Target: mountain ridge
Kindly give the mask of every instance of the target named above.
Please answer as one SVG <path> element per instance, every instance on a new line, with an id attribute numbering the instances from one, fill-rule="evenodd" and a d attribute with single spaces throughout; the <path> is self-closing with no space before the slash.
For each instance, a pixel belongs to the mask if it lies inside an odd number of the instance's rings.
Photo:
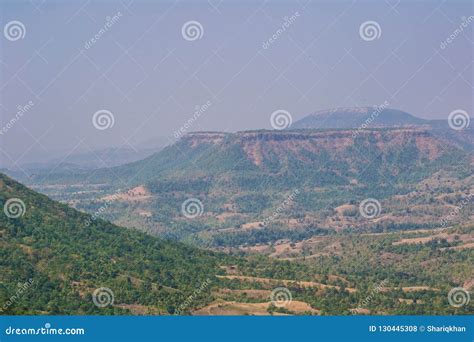
<path id="1" fill-rule="evenodd" d="M 370 127 L 406 126 L 411 125 L 428 125 L 435 120 L 423 119 L 402 110 L 388 108 L 386 104 L 381 106 L 341 107 L 319 110 L 303 117 L 292 124 L 290 129 L 315 128 L 325 128 L 329 129 L 340 128 L 356 128 L 361 126 L 370 122 Z"/>
<path id="2" fill-rule="evenodd" d="M 447 139 L 458 144 L 464 148 L 474 150 L 474 130 L 468 125 L 460 130 L 456 130 L 451 127 L 448 119 L 444 120 L 440 119 L 424 119 L 404 111 L 397 109 L 388 108 L 388 104 L 384 104 L 380 106 L 349 107 L 326 109 L 317 111 L 302 118 L 293 123 L 288 129 L 292 130 L 297 129 L 353 129 L 358 131 L 366 129 L 372 129 L 377 128 L 416 127 L 430 129 L 433 134 Z"/>
<path id="3" fill-rule="evenodd" d="M 415 149 L 419 149 L 423 153 L 418 157 L 430 160 L 436 155 L 446 150 L 468 157 L 469 151 L 464 151 L 464 147 L 451 139 L 434 133 L 433 128 L 414 126 L 412 127 L 380 127 L 360 130 L 344 129 L 325 129 L 275 130 L 260 130 L 231 133 L 217 132 L 198 132 L 188 133 L 175 143 L 152 155 L 139 161 L 110 168 L 103 168 L 85 172 L 75 171 L 68 173 L 54 173 L 43 179 L 41 174 L 34 177 L 33 182 L 50 182 L 54 179 L 60 181 L 86 181 L 98 183 L 122 183 L 122 187 L 137 185 L 154 178 L 183 175 L 187 172 L 194 177 L 200 173 L 209 174 L 230 171 L 235 164 L 239 170 L 258 171 L 265 167 L 269 170 L 284 166 L 284 160 L 290 159 L 304 163 L 323 158 L 324 160 L 354 158 L 354 154 L 351 150 L 364 159 L 363 155 L 370 151 L 367 156 L 376 153 L 400 153 L 395 151 L 389 152 L 390 146 L 405 146 L 401 149 L 407 151 L 411 148 L 408 143 L 413 143 Z M 337 156 L 340 151 L 343 155 Z"/>

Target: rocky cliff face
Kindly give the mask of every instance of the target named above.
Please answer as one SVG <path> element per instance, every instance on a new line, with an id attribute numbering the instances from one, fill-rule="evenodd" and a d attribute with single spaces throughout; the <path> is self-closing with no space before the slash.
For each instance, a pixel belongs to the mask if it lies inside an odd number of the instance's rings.
<path id="1" fill-rule="evenodd" d="M 174 182 L 179 179 L 214 178 L 238 179 L 239 184 L 243 184 L 251 178 L 280 177 L 279 184 L 283 184 L 286 178 L 291 179 L 293 183 L 325 184 L 330 185 L 332 181 L 340 184 L 378 182 L 383 182 L 384 177 L 398 177 L 391 182 L 404 182 L 408 179 L 418 180 L 443 168 L 455 168 L 460 162 L 467 167 L 472 159 L 468 152 L 448 138 L 437 135 L 432 128 L 410 126 L 410 127 L 355 129 L 297 130 L 269 131 L 265 130 L 231 133 L 209 132 L 199 132 L 187 134 L 176 143 L 145 159 L 132 163 L 109 169 L 99 169 L 92 173 L 68 175 L 50 175 L 55 181 L 76 182 L 86 179 L 92 183 L 113 184 L 120 180 L 131 180 L 128 186 L 132 187 L 154 181 L 164 182 L 172 178 Z"/>
<path id="2" fill-rule="evenodd" d="M 357 152 L 363 155 L 367 149 L 371 151 L 377 150 L 380 154 L 396 148 L 402 149 L 411 148 L 416 150 L 419 158 L 434 160 L 443 154 L 443 149 L 449 148 L 449 143 L 433 135 L 430 130 L 419 128 L 398 128 L 394 129 L 348 130 L 305 131 L 260 131 L 242 132 L 231 134 L 198 132 L 186 135 L 179 144 L 183 148 L 194 149 L 205 146 L 217 148 L 216 153 L 232 147 L 237 147 L 243 150 L 246 156 L 255 165 L 260 166 L 265 160 L 277 157 L 283 160 L 289 157 L 303 161 L 308 160 L 311 154 L 319 154 L 325 152 L 334 157 L 340 156 L 342 159 L 341 153 Z M 347 155 L 346 158 L 352 158 L 356 156 Z"/>

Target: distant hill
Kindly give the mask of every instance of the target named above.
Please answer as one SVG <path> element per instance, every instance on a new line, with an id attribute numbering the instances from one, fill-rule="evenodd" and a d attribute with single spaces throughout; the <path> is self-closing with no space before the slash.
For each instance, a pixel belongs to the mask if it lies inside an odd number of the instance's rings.
<path id="1" fill-rule="evenodd" d="M 203 132 L 188 134 L 176 143 L 143 160 L 118 167 L 71 175 L 52 174 L 37 183 L 38 188 L 59 200 L 65 200 L 83 210 L 93 212 L 99 209 L 106 195 L 122 192 L 121 199 L 109 204 L 115 209 L 108 211 L 108 219 L 126 226 L 138 226 L 142 229 L 170 238 L 184 241 L 191 236 L 201 245 L 221 243 L 201 232 L 217 226 L 223 228 L 248 222 L 260 222 L 271 215 L 295 189 L 299 191 L 296 202 L 291 209 L 291 218 L 308 217 L 308 223 L 295 223 L 301 230 L 301 236 L 307 236 L 319 228 L 343 229 L 353 227 L 367 228 L 368 224 L 355 212 L 350 220 L 334 217 L 333 208 L 343 205 L 354 206 L 365 198 L 387 199 L 396 196 L 384 207 L 388 214 L 384 226 L 398 224 L 405 228 L 434 224 L 438 224 L 450 204 L 445 199 L 463 195 L 469 186 L 473 159 L 469 152 L 450 140 L 434 135 L 430 128 L 418 127 L 357 129 L 253 131 L 233 133 Z M 202 200 L 206 212 L 214 220 L 206 221 L 183 221 L 180 212 L 181 205 L 190 197 Z M 399 207 L 397 196 L 404 196 L 410 193 L 423 198 L 433 198 L 429 203 L 429 220 L 425 213 L 402 213 L 408 202 Z M 280 222 L 284 234 L 277 232 L 272 239 L 288 237 L 290 231 Z M 235 217 L 226 224 L 225 216 L 214 221 L 222 212 Z M 128 194 L 124 193 L 137 186 L 144 188 Z M 371 222 L 370 226 L 375 229 L 382 222 Z M 440 197 L 437 201 L 433 197 L 433 190 Z M 415 201 L 412 195 L 405 200 Z M 69 189 L 60 188 L 70 183 Z M 241 243 L 248 241 L 242 238 Z M 141 192 L 146 195 L 137 196 Z"/>
<path id="2" fill-rule="evenodd" d="M 13 166 L 5 169 L 13 174 L 15 172 L 21 175 L 23 171 L 31 174 L 45 172 L 68 172 L 83 171 L 106 167 L 112 167 L 140 160 L 160 150 L 166 145 L 164 141 L 159 147 L 155 144 L 145 147 L 141 146 L 137 149 L 128 146 L 120 147 L 113 147 L 94 150 L 86 152 L 78 152 L 70 154 L 64 153 L 66 155 L 62 155 L 52 158 L 44 158 L 44 161 L 36 162 L 23 163 L 18 166 Z"/>
<path id="3" fill-rule="evenodd" d="M 87 212 L 96 212 L 108 197 L 113 200 L 105 217 L 121 225 L 135 227 L 168 238 L 194 243 L 201 246 L 226 246 L 250 243 L 273 242 L 286 238 L 297 241 L 308 237 L 322 229 L 363 229 L 379 231 L 386 229 L 409 229 L 439 225 L 452 207 L 468 194 L 472 181 L 473 156 L 470 141 L 461 139 L 463 132 L 421 124 L 415 125 L 379 127 L 270 130 L 247 131 L 234 133 L 210 132 L 198 132 L 187 134 L 177 142 L 142 160 L 119 166 L 88 171 L 58 172 L 34 175 L 30 180 L 38 190 Z M 225 240 L 216 235 L 229 235 L 227 228 L 246 226 L 259 228 L 297 189 L 299 193 L 292 207 L 284 209 L 293 222 L 272 220 L 278 231 L 239 231 L 240 236 Z M 375 198 L 383 203 L 385 214 L 383 219 L 366 222 L 357 211 L 357 204 L 366 198 Z M 180 207 L 189 198 L 201 199 L 206 215 L 191 222 L 182 219 Z M 470 212 L 465 210 L 465 215 L 457 215 L 453 222 L 467 222 Z M 397 117 L 408 119 L 412 116 L 402 113 Z M 119 199 L 114 200 L 113 194 L 120 193 Z"/>
<path id="4" fill-rule="evenodd" d="M 24 172 L 17 170 L 3 170 L 8 174 L 28 184 L 61 182 L 85 182 L 119 184 L 122 188 L 140 184 L 167 174 L 173 174 L 178 177 L 188 170 L 193 178 L 200 173 L 208 176 L 232 164 L 232 158 L 244 158 L 238 167 L 246 167 L 250 170 L 265 172 L 266 162 L 273 163 L 272 170 L 278 164 L 283 165 L 281 161 L 293 157 L 304 164 L 311 164 L 293 153 L 299 150 L 318 154 L 324 150 L 333 159 L 346 158 L 338 154 L 340 150 L 332 151 L 331 141 L 338 145 L 340 136 L 346 141 L 352 141 L 352 149 L 359 149 L 371 144 L 370 139 L 402 135 L 409 139 L 402 144 L 407 147 L 422 135 L 436 146 L 447 144 L 447 149 L 453 148 L 460 149 L 469 154 L 474 151 L 474 131 L 471 126 L 461 130 L 454 130 L 449 127 L 447 120 L 425 120 L 400 110 L 381 107 L 356 107 L 322 110 L 298 120 L 290 127 L 282 132 L 274 131 L 251 131 L 234 133 L 204 132 L 190 133 L 174 144 L 166 147 L 146 157 L 139 158 L 139 154 L 129 151 L 129 155 L 123 151 L 107 150 L 82 156 L 71 157 L 58 163 L 50 162 L 49 166 L 33 165 Z M 279 161 L 254 160 L 249 163 L 249 158 L 270 157 L 270 151 L 276 143 L 282 148 L 275 152 L 279 157 Z M 324 148 L 317 151 L 307 146 L 319 144 L 318 139 L 324 142 Z M 384 141 L 384 146 L 390 146 L 391 141 Z M 84 162 L 90 158 L 96 158 L 94 162 Z M 211 164 L 199 166 L 204 161 Z M 290 168 L 297 163 L 287 163 Z M 302 171 L 299 164 L 295 171 Z M 243 150 L 247 156 L 241 155 Z M 117 159 L 115 155 L 123 156 Z"/>
<path id="5" fill-rule="evenodd" d="M 290 129 L 344 129 L 357 128 L 366 125 L 364 128 L 388 127 L 400 126 L 423 125 L 429 125 L 431 121 L 418 118 L 406 112 L 399 110 L 386 108 L 368 107 L 356 107 L 352 108 L 337 108 L 318 111 L 303 118 L 293 123 Z"/>
<path id="6" fill-rule="evenodd" d="M 73 168 L 92 169 L 107 166 L 111 167 L 139 160 L 144 158 L 161 149 L 159 148 L 155 148 L 135 150 L 130 147 L 111 147 L 88 152 L 85 152 L 72 154 L 62 158 L 56 158 L 42 164 L 28 164 L 23 166 L 30 170 L 34 170 L 51 168 L 51 166 L 57 166 L 61 168 Z"/>
<path id="7" fill-rule="evenodd" d="M 0 305 L 0 314 L 123 314 L 129 312 L 126 307 L 140 307 L 144 312 L 167 314 L 171 313 L 205 282 L 213 282 L 218 271 L 218 258 L 222 263 L 226 257 L 217 258 L 212 252 L 206 252 L 178 243 L 165 241 L 136 231 L 118 227 L 100 219 L 94 220 L 90 216 L 58 203 L 25 187 L 0 173 L 0 204 L 2 211 L 0 218 Z M 117 305 L 98 308 L 92 301 L 92 293 L 99 287 L 111 288 Z M 208 302 L 208 287 L 201 295 L 194 298 L 192 305 Z M 3 212 L 4 206 L 20 217 L 9 217 Z M 11 297 L 19 292 L 19 284 L 29 283 L 13 301 Z M 19 198 L 16 209 L 6 201 Z"/>
<path id="8" fill-rule="evenodd" d="M 309 185 L 316 186 L 325 185 L 349 184 L 355 181 L 362 184 L 375 184 L 389 180 L 393 182 L 406 182 L 418 180 L 442 168 L 450 167 L 459 163 L 469 163 L 469 154 L 454 143 L 432 134 L 432 130 L 419 128 L 381 128 L 356 131 L 350 130 L 256 131 L 233 133 L 222 133 L 204 132 L 188 134 L 178 142 L 143 160 L 109 169 L 100 169 L 84 174 L 76 174 L 77 179 L 87 180 L 91 182 L 113 184 L 123 187 L 151 182 L 165 182 L 173 180 L 185 179 L 189 182 L 194 179 L 206 179 L 210 182 L 217 177 L 232 186 L 250 187 L 260 179 L 271 184 L 282 186 Z M 61 181 L 61 175 L 49 175 L 57 181 Z M 373 163 L 367 171 L 367 163 Z M 64 180 L 68 179 L 66 174 Z"/>
<path id="9" fill-rule="evenodd" d="M 421 128 L 430 129 L 431 134 L 448 140 L 472 152 L 474 149 L 474 130 L 472 125 L 462 130 L 453 130 L 449 125 L 447 120 L 428 120 L 417 117 L 409 113 L 400 110 L 388 108 L 381 106 L 363 107 L 337 108 L 321 110 L 307 116 L 293 123 L 290 128 L 291 130 L 298 129 L 348 129 L 359 130 L 377 128 L 417 127 Z"/>

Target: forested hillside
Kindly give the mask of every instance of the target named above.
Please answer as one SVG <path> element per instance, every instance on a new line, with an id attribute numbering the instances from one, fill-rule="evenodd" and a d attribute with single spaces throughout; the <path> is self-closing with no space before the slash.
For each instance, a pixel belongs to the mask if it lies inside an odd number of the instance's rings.
<path id="1" fill-rule="evenodd" d="M 474 309 L 470 304 L 454 307 L 450 305 L 448 292 L 455 286 L 472 287 L 472 267 L 473 253 L 469 246 L 472 235 L 472 226 L 460 227 L 438 231 L 397 232 L 378 234 L 339 234 L 321 235 L 321 231 L 310 231 L 304 242 L 283 244 L 269 250 L 284 260 L 276 260 L 262 256 L 239 257 L 199 250 L 176 242 L 166 241 L 131 229 L 121 228 L 58 203 L 30 190 L 4 175 L 0 175 L 0 203 L 5 211 L 0 217 L 0 314 L 176 314 L 217 315 L 310 314 L 322 315 L 377 314 L 468 314 Z"/>
<path id="2" fill-rule="evenodd" d="M 138 304 L 146 313 L 172 313 L 191 294 L 205 282 L 213 282 L 219 270 L 218 265 L 226 260 L 225 256 L 216 257 L 215 253 L 202 251 L 179 243 L 164 241 L 137 231 L 118 227 L 103 220 L 92 220 L 90 216 L 58 203 L 28 189 L 0 173 L 0 205 L 11 210 L 10 218 L 4 212 L 0 217 L 0 303 L 4 304 L 2 314 L 100 314 L 127 313 L 127 305 L 99 308 L 92 302 L 92 294 L 97 288 L 106 287 L 112 289 L 116 304 Z M 10 299 L 19 291 L 18 285 L 31 281 L 31 285 L 13 300 Z M 202 296 L 194 299 L 192 306 L 208 301 L 204 290 Z M 5 203 L 10 199 L 21 200 L 15 210 L 14 202 Z"/>

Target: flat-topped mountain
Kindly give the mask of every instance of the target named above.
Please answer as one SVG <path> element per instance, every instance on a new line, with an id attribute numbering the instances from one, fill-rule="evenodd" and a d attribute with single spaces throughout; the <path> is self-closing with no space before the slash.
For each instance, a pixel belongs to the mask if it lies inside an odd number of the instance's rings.
<path id="1" fill-rule="evenodd" d="M 156 181 L 164 182 L 168 179 L 176 180 L 181 178 L 189 180 L 201 178 L 225 180 L 240 183 L 252 179 L 279 180 L 278 184 L 305 184 L 309 185 L 362 183 L 371 184 L 387 181 L 404 182 L 426 176 L 442 168 L 451 168 L 460 163 L 469 166 L 470 160 L 469 152 L 450 140 L 434 134 L 430 128 L 422 127 L 401 127 L 358 130 L 339 129 L 321 130 L 250 131 L 233 133 L 207 132 L 190 133 L 174 144 L 169 146 L 147 158 L 136 162 L 111 168 L 99 169 L 89 172 L 55 173 L 42 180 L 40 173 L 34 180 L 38 182 L 68 182 L 87 181 L 93 183 L 114 184 L 119 187 L 124 188 Z"/>
<path id="2" fill-rule="evenodd" d="M 414 162 L 418 158 L 432 161 L 452 149 L 464 155 L 472 152 L 474 148 L 474 132 L 470 126 L 460 131 L 450 128 L 447 120 L 425 120 L 403 111 L 380 106 L 370 107 L 337 108 L 318 111 L 297 121 L 290 127 L 283 131 L 254 130 L 234 133 L 212 132 L 195 132 L 187 134 L 174 144 L 141 160 L 113 167 L 90 170 L 59 165 L 52 170 L 36 170 L 30 179 L 25 179 L 23 173 L 19 175 L 21 180 L 30 184 L 39 183 L 64 182 L 121 183 L 122 187 L 138 185 L 156 178 L 181 175 L 193 178 L 197 176 L 218 174 L 227 170 L 280 173 L 289 172 L 294 168 L 296 173 L 309 167 L 314 171 L 321 169 L 321 165 L 312 166 L 313 161 L 326 159 L 334 161 L 346 162 L 357 159 L 363 164 L 368 161 L 360 158 L 365 154 L 366 158 L 377 152 L 381 158 L 385 153 L 403 155 L 407 150 L 421 152 L 413 156 L 413 165 L 423 166 Z M 391 168 L 389 173 L 394 173 L 398 168 L 393 159 L 387 158 L 384 164 Z"/>
<path id="3" fill-rule="evenodd" d="M 283 238 L 302 239 L 323 229 L 361 229 L 378 231 L 382 229 L 411 229 L 415 227 L 436 226 L 449 214 L 451 206 L 471 192 L 473 163 L 472 150 L 450 137 L 451 132 L 457 136 L 461 132 L 450 129 L 443 134 L 431 125 L 417 125 L 374 127 L 361 128 L 262 130 L 231 133 L 213 132 L 201 132 L 189 133 L 173 144 L 143 160 L 111 168 L 64 173 L 38 174 L 31 181 L 37 188 L 56 199 L 66 201 L 77 208 L 93 213 L 106 203 L 108 219 L 125 226 L 135 227 L 171 238 L 205 245 L 224 246 L 264 242 L 269 243 Z M 357 204 L 366 198 L 374 198 L 383 203 L 384 217 L 368 222 L 358 213 Z M 188 199 L 197 199 L 202 202 L 203 220 L 184 221 L 181 207 Z M 277 230 L 257 230 L 296 190 L 298 195 L 280 220 L 274 220 L 269 224 Z M 470 210 L 465 210 L 451 222 L 465 222 L 469 220 Z M 233 228 L 248 225 L 251 229 L 235 232 Z M 232 234 L 240 234 L 238 239 Z"/>
<path id="4" fill-rule="evenodd" d="M 337 217 L 328 221 L 332 208 L 346 205 L 353 211 L 358 202 L 371 197 L 380 200 L 416 191 L 423 182 L 439 184 L 439 194 L 462 195 L 469 185 L 472 166 L 472 156 L 465 150 L 449 140 L 432 134 L 432 129 L 421 127 L 405 127 L 356 130 L 341 129 L 319 130 L 250 131 L 233 133 L 199 132 L 186 135 L 181 140 L 144 160 L 114 168 L 99 170 L 89 175 L 90 181 L 122 189 L 142 186 L 150 192 L 145 196 L 129 199 L 149 229 L 180 239 L 190 235 L 210 238 L 197 232 L 217 226 L 225 228 L 238 217 L 237 223 L 260 222 L 271 215 L 297 189 L 298 195 L 291 208 L 285 208 L 293 219 L 307 217 L 314 225 L 309 229 L 304 224 L 296 224 L 306 235 L 317 227 L 369 227 L 355 212 L 353 219 L 336 221 Z M 387 220 L 410 227 L 438 221 L 446 209 L 444 200 L 432 204 L 429 218 L 420 213 L 404 213 L 399 199 L 390 200 L 392 209 L 384 208 L 398 217 L 387 215 Z M 212 219 L 208 223 L 181 222 L 180 205 L 189 198 L 201 199 L 205 211 Z M 292 232 L 280 221 L 283 237 Z M 229 221 L 218 218 L 220 214 L 233 216 Z M 111 219 L 124 216 L 118 211 Z M 454 180 L 452 186 L 441 179 Z M 422 188 L 419 196 L 423 197 L 427 188 Z M 242 244 L 254 240 L 241 239 Z M 413 200 L 403 199 L 405 205 Z M 214 240 L 217 245 L 224 242 Z M 124 202 L 118 201 L 117 208 Z"/>

